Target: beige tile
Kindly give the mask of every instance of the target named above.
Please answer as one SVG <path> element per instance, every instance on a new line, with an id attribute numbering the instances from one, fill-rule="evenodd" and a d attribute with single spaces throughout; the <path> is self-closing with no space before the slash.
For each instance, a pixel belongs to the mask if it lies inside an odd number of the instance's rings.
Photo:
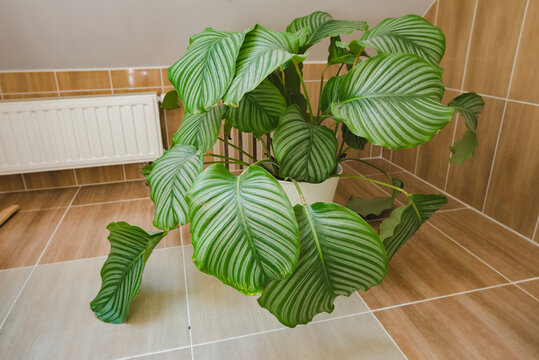
<path id="1" fill-rule="evenodd" d="M 422 226 L 404 246 L 400 248 L 389 264 L 388 274 L 381 285 L 375 287 L 366 292 L 359 292 L 371 309 L 381 308 L 450 294 L 508 282 L 506 280 L 435 229 L 427 223 Z"/>
<path id="2" fill-rule="evenodd" d="M 527 0 L 499 0 L 495 2 L 484 0 L 480 0 L 478 4 L 467 65 L 466 76 L 464 88 L 480 93 L 503 97 L 506 96 L 509 81 L 525 7 Z M 503 49 L 503 56 L 500 56 L 500 49 Z"/>
<path id="3" fill-rule="evenodd" d="M 391 160 L 392 162 L 413 173 L 415 172 L 415 168 L 418 151 L 418 147 L 408 149 L 404 149 L 396 150 L 392 151 L 392 155 Z"/>
<path id="4" fill-rule="evenodd" d="M 285 360 L 300 359 L 309 359 L 313 360 L 322 359 L 356 360 L 365 359 L 371 360 L 380 359 L 388 360 L 393 359 L 404 359 L 404 357 L 371 313 L 362 315 L 303 326 L 297 328 L 278 331 L 195 347 L 193 349 L 195 359 L 233 359 L 237 360 L 246 359 L 281 359 Z"/>
<path id="5" fill-rule="evenodd" d="M 144 179 L 144 177 L 141 172 L 142 166 L 146 165 L 144 164 L 146 163 L 136 163 L 132 164 L 125 164 L 123 165 L 125 170 L 126 178 L 128 180 L 140 179 Z"/>
<path id="6" fill-rule="evenodd" d="M 56 92 L 47 92 L 43 93 L 31 93 L 9 94 L 3 94 L 4 99 L 7 100 L 27 99 L 40 98 L 53 98 L 58 97 L 58 93 Z"/>
<path id="7" fill-rule="evenodd" d="M 0 227 L 0 269 L 4 269 L 34 265 L 40 256 L 59 221 L 65 211 L 64 209 L 59 209 L 55 210 L 46 210 L 21 213 L 17 213 Z"/>
<path id="8" fill-rule="evenodd" d="M 519 48 L 511 85 L 509 97 L 518 100 L 539 103 L 539 83 L 534 75 L 536 64 L 536 59 L 539 58 L 539 43 L 537 40 L 537 34 L 539 34 L 539 23 L 537 20 L 539 17 L 539 2 L 535 1 L 530 1 L 528 7 L 527 13 Z"/>
<path id="9" fill-rule="evenodd" d="M 60 96 L 64 97 L 67 96 L 83 96 L 104 95 L 108 95 L 112 94 L 112 90 L 90 90 L 88 91 L 64 91 L 60 92 Z"/>
<path id="10" fill-rule="evenodd" d="M 124 202 L 76 207 L 70 209 L 46 251 L 40 263 L 42 264 L 107 255 L 109 251 L 109 243 L 107 239 L 109 232 L 105 227 L 111 222 L 124 221 L 132 225 L 140 227 L 148 231 L 159 231 L 152 225 L 154 210 L 152 200 L 135 200 Z M 179 229 L 169 233 L 158 246 L 160 248 L 180 245 Z"/>
<path id="11" fill-rule="evenodd" d="M 97 70 L 95 71 L 61 71 L 57 72 L 57 75 L 60 91 L 73 90 L 95 90 L 110 89 L 111 87 L 109 72 L 105 70 Z"/>
<path id="12" fill-rule="evenodd" d="M 105 182 L 120 181 L 124 180 L 124 174 L 122 165 L 114 165 L 110 166 L 106 166 L 83 168 L 77 169 L 75 170 L 77 178 L 78 185 L 91 184 Z"/>
<path id="13" fill-rule="evenodd" d="M 5 270 L 0 271 L 0 287 L 3 291 L 0 291 L 0 323 L 4 320 L 17 296 L 22 288 L 26 280 L 32 269 L 31 267 L 24 267 L 26 268 L 21 268 Z"/>
<path id="14" fill-rule="evenodd" d="M 76 184 L 73 170 L 59 170 L 55 171 L 51 171 L 32 173 L 28 173 L 23 175 L 28 189 L 33 189 L 50 188 L 66 186 L 75 186 Z"/>
<path id="15" fill-rule="evenodd" d="M 524 235 L 530 238 L 534 235 L 534 230 L 539 212 L 539 189 L 536 185 L 539 174 L 539 141 L 536 140 L 539 133 L 539 107 L 535 106 L 508 102 L 492 175 L 485 208 L 485 213 L 493 217 Z"/>
<path id="16" fill-rule="evenodd" d="M 321 79 L 321 75 L 323 70 L 327 64 L 323 63 L 324 64 L 316 63 L 305 63 L 303 67 L 303 77 L 305 81 L 311 81 L 315 80 L 318 81 Z M 326 81 L 337 74 L 340 65 L 336 64 L 332 65 L 325 71 L 324 78 Z M 341 71 L 341 75 L 347 72 L 344 66 Z"/>
<path id="17" fill-rule="evenodd" d="M 0 73 L 0 84 L 3 93 L 30 92 L 56 92 L 57 90 L 53 72 L 16 72 L 12 73 Z"/>
<path id="18" fill-rule="evenodd" d="M 350 173 L 356 175 L 351 168 L 359 172 L 363 176 L 369 176 L 374 175 L 381 174 L 381 172 L 375 168 L 366 164 L 356 161 L 346 161 L 344 168 L 348 171 L 345 173 Z M 372 164 L 380 168 L 388 173 L 398 173 L 403 171 L 385 159 L 369 159 L 365 161 L 367 161 Z"/>
<path id="19" fill-rule="evenodd" d="M 0 176 L 0 191 L 3 192 L 11 191 L 24 190 L 24 184 L 23 180 L 22 175 L 18 174 L 14 175 L 6 175 Z"/>
<path id="20" fill-rule="evenodd" d="M 512 285 L 486 290 L 377 312 L 376 315 L 409 359 L 533 359 L 537 357 L 537 345 L 539 341 L 539 323 L 537 319 L 537 302 Z"/>
<path id="21" fill-rule="evenodd" d="M 438 5 L 438 1 L 434 1 L 431 5 L 427 11 L 424 16 L 424 19 L 428 21 L 432 24 L 434 24 L 435 23 L 436 9 Z"/>
<path id="22" fill-rule="evenodd" d="M 7 206 L 15 204 L 18 204 L 22 210 L 38 210 L 61 207 L 67 207 L 73 198 L 76 192 L 76 188 L 64 188 L 62 189 L 40 190 L 35 191 L 19 192 L 0 194 L 0 202 L 1 206 Z"/>
<path id="23" fill-rule="evenodd" d="M 533 280 L 527 282 L 519 283 L 518 286 L 522 288 L 536 298 L 539 299 L 539 280 Z"/>
<path id="24" fill-rule="evenodd" d="M 498 225 L 472 210 L 460 210 L 458 211 L 436 214 L 428 221 L 440 229 L 453 239 L 478 256 L 513 281 L 539 276 L 539 248 Z"/>
<path id="25" fill-rule="evenodd" d="M 131 303 L 130 315 L 126 324 L 122 325 L 105 324 L 96 318 L 89 308 L 89 302 L 98 292 L 101 282 L 99 273 L 105 258 L 100 258 L 38 267 L 33 274 L 3 327 L 0 339 L 0 351 L 6 359 L 112 359 L 189 345 L 188 324 L 183 268 L 180 249 L 155 250 L 146 266 L 140 293 Z"/>
<path id="26" fill-rule="evenodd" d="M 187 280 L 193 344 L 198 344 L 210 341 L 275 329 L 284 327 L 276 318 L 265 309 L 260 307 L 256 300 L 257 296 L 245 296 L 229 286 L 225 285 L 215 278 L 201 272 L 196 267 L 191 260 L 193 252 L 191 245 L 184 247 L 187 272 Z M 362 312 L 368 310 L 358 296 L 336 298 L 334 313 L 329 314 L 325 313 L 316 316 L 315 320 L 325 319 Z"/>
<path id="27" fill-rule="evenodd" d="M 114 89 L 121 88 L 154 87 L 161 87 L 161 74 L 160 69 L 128 69 L 124 70 L 112 70 L 111 75 L 113 87 Z"/>
<path id="28" fill-rule="evenodd" d="M 149 188 L 144 181 L 127 181 L 129 182 L 124 182 L 109 184 L 96 185 L 82 186 L 79 192 L 72 205 L 92 204 L 110 201 L 128 200 L 133 199 L 149 198 Z"/>
<path id="29" fill-rule="evenodd" d="M 143 360 L 192 360 L 191 351 L 190 347 L 185 349 L 163 352 L 151 355 L 141 356 L 137 356 L 136 359 Z"/>

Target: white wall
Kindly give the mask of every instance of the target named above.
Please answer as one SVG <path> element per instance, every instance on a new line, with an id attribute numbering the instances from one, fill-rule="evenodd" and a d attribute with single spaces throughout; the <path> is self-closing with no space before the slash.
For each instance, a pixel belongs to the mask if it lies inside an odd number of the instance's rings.
<path id="1" fill-rule="evenodd" d="M 74 69 L 149 66 L 168 66 L 184 54 L 190 35 L 201 31 L 208 26 L 221 30 L 240 31 L 255 23 L 283 31 L 293 18 L 318 10 L 328 11 L 337 19 L 366 20 L 371 27 L 386 17 L 401 16 L 410 13 L 423 15 L 433 0 L 285 0 L 271 1 L 249 0 L 211 0 L 207 1 L 163 0 L 0 0 L 0 70 Z M 312 50 L 308 60 L 325 61 L 327 43 Z"/>

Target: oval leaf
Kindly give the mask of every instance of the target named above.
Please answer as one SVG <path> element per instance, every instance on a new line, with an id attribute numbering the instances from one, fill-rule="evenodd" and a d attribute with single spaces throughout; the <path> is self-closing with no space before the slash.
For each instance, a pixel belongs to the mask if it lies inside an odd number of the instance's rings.
<path id="1" fill-rule="evenodd" d="M 191 214 L 191 231 L 194 250 L 194 262 L 200 270 L 216 277 L 226 284 L 247 295 L 259 294 L 270 280 L 280 279 L 289 276 L 295 267 L 299 256 L 299 237 L 297 225 L 290 202 L 279 184 L 267 171 L 257 166 L 252 166 L 235 178 L 222 164 L 215 164 L 206 169 L 200 176 L 189 194 Z"/>
<path id="2" fill-rule="evenodd" d="M 280 166 L 279 173 L 282 178 L 289 177 L 299 181 L 305 181 L 313 183 L 319 183 L 327 179 L 336 167 L 336 154 L 338 146 L 338 142 L 333 132 L 329 129 L 323 126 L 309 124 L 303 119 L 297 106 L 291 105 L 280 119 L 279 124 L 274 134 L 273 147 L 275 156 Z"/>
<path id="3" fill-rule="evenodd" d="M 337 118 L 342 120 L 354 134 L 367 138 L 373 145 L 381 145 L 391 149 L 409 148 L 428 141 L 451 120 L 454 109 L 439 103 L 444 91 L 439 70 L 414 55 L 401 53 L 378 55 L 360 63 L 346 75 L 341 82 L 337 101 L 332 104 L 332 112 Z"/>
<path id="4" fill-rule="evenodd" d="M 475 93 L 465 93 L 458 96 L 451 101 L 448 105 L 454 107 L 457 112 L 464 118 L 466 126 L 470 130 L 475 132 L 477 128 L 478 118 L 484 107 L 484 102 L 481 96 Z"/>
<path id="5" fill-rule="evenodd" d="M 355 149 L 359 150 L 363 150 L 365 146 L 368 142 L 368 140 L 362 137 L 357 136 L 351 132 L 345 124 L 343 124 L 342 127 L 342 133 L 343 141 L 352 148 Z"/>
<path id="6" fill-rule="evenodd" d="M 169 81 L 175 86 L 187 112 L 192 113 L 202 113 L 207 108 L 217 103 L 226 92 L 234 76 L 236 60 L 247 31 L 235 33 L 219 31 L 207 27 L 203 32 L 191 37 L 187 52 L 181 59 L 169 68 L 168 75 Z"/>
<path id="7" fill-rule="evenodd" d="M 272 132 L 277 126 L 281 115 L 286 109 L 286 101 L 277 88 L 268 80 L 264 80 L 258 87 L 244 96 L 240 102 L 238 107 L 230 108 L 227 114 L 227 119 L 231 122 L 233 126 L 241 131 L 254 133 L 258 137 L 263 134 Z"/>
<path id="8" fill-rule="evenodd" d="M 162 156 L 154 162 L 153 168 L 147 178 L 150 188 L 150 196 L 155 205 L 154 226 L 164 230 L 169 230 L 173 229 L 178 225 L 182 225 L 188 223 L 188 206 L 185 196 L 192 186 L 195 179 L 201 171 L 203 166 L 203 153 L 192 146 L 186 145 L 174 145 L 171 149 L 167 150 Z"/>
<path id="9" fill-rule="evenodd" d="M 479 145 L 476 134 L 474 131 L 468 129 L 462 136 L 460 140 L 456 142 L 453 146 L 450 146 L 450 150 L 453 155 L 448 161 L 452 163 L 458 164 L 462 164 L 468 159 L 473 158 L 474 153 L 477 146 Z"/>
<path id="10" fill-rule="evenodd" d="M 286 279 L 274 281 L 268 284 L 258 302 L 276 316 L 281 323 L 290 327 L 310 322 L 315 315 L 324 311 L 329 313 L 333 311 L 335 298 L 340 295 L 349 296 L 357 290 L 366 290 L 380 283 L 387 274 L 387 257 L 381 241 L 375 231 L 355 213 L 337 204 L 320 202 L 312 205 L 296 205 L 294 209 L 299 225 L 301 241 L 300 257 L 294 273 Z"/>
<path id="11" fill-rule="evenodd" d="M 422 58 L 428 62 L 436 66 L 440 63 L 445 51 L 445 37 L 442 31 L 421 17 L 416 15 L 408 15 L 398 18 L 389 18 L 384 20 L 380 24 L 363 34 L 359 42 L 363 47 L 372 46 L 380 53 L 405 53 L 414 54 Z"/>
<path id="12" fill-rule="evenodd" d="M 340 84 L 343 79 L 345 75 L 335 76 L 330 78 L 327 82 L 323 88 L 320 105 L 320 108 L 323 114 L 326 114 L 330 112 L 332 103 L 337 102 L 339 90 L 340 90 Z M 334 120 L 339 121 L 338 118 Z"/>
<path id="13" fill-rule="evenodd" d="M 178 95 L 177 90 L 174 89 L 167 92 L 163 99 L 161 106 L 162 109 L 169 110 L 176 109 L 180 107 L 178 103 L 179 99 Z"/>
<path id="14" fill-rule="evenodd" d="M 206 113 L 194 114 L 187 113 L 182 121 L 181 126 L 173 137 L 173 141 L 175 144 L 186 145 L 190 145 L 194 146 L 203 152 L 205 152 L 214 146 L 218 138 L 222 120 L 226 110 L 226 106 L 221 105 L 210 108 Z"/>

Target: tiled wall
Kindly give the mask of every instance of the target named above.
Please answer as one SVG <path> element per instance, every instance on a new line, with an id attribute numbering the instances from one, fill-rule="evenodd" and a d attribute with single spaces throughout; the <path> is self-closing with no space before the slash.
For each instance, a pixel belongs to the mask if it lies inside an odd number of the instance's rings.
<path id="1" fill-rule="evenodd" d="M 485 108 L 480 118 L 477 132 L 480 145 L 476 150 L 474 158 L 462 165 L 448 164 L 449 147 L 466 130 L 461 119 L 456 118 L 430 142 L 413 149 L 383 152 L 384 157 L 403 167 L 513 229 L 528 238 L 538 241 L 537 229 L 539 208 L 539 190 L 536 184 L 539 176 L 539 84 L 536 67 L 539 56 L 539 21 L 539 0 L 437 0 L 424 17 L 442 29 L 446 35 L 446 53 L 441 65 L 445 70 L 443 77 L 446 88 L 445 103 L 463 92 L 473 91 L 482 95 L 485 101 Z"/>

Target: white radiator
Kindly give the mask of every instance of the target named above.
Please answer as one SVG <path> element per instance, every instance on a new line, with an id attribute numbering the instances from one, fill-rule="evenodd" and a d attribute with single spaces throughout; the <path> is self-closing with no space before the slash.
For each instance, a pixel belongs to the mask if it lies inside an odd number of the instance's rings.
<path id="1" fill-rule="evenodd" d="M 157 98 L 153 92 L 140 94 L 96 96 L 5 102 L 0 103 L 0 174 L 9 174 L 128 163 L 150 161 L 160 156 L 163 152 Z"/>

